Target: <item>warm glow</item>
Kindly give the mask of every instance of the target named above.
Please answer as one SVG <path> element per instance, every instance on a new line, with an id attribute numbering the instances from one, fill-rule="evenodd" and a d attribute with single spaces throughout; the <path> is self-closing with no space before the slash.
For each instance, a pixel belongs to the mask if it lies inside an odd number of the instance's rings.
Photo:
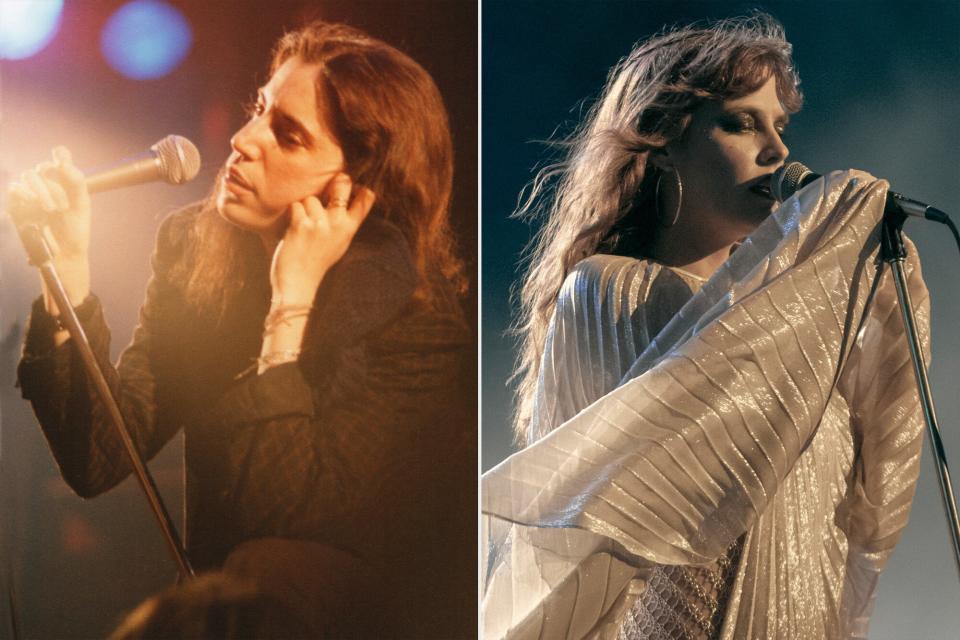
<path id="1" fill-rule="evenodd" d="M 64 0 L 1 0 L 0 5 L 0 59 L 14 60 L 27 58 L 39 52 L 50 42 L 58 31 Z"/>

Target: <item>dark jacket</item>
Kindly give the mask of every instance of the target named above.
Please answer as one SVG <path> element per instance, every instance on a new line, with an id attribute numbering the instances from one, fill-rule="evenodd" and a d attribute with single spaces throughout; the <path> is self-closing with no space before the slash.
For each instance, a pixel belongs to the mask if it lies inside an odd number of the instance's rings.
<path id="1" fill-rule="evenodd" d="M 438 312 L 414 295 L 417 274 L 400 230 L 376 217 L 367 218 L 344 257 L 327 275 L 319 288 L 299 362 L 275 366 L 259 376 L 253 369 L 271 293 L 266 273 L 245 285 L 221 323 L 197 313 L 186 302 L 183 283 L 169 277 L 177 261 L 192 259 L 188 237 L 198 211 L 194 208 L 170 216 L 160 227 L 151 278 L 133 339 L 114 369 L 109 362 L 109 332 L 99 303 L 92 295 L 77 311 L 140 450 L 148 460 L 180 429 L 184 428 L 187 512 L 185 542 L 191 561 L 199 569 L 219 567 L 235 546 L 251 539 L 277 537 L 319 542 L 359 558 L 388 585 L 405 584 L 428 598 L 450 597 L 428 593 L 473 583 L 476 489 L 475 351 L 456 305 Z M 30 399 L 65 479 L 80 496 L 92 496 L 111 488 L 131 472 L 123 450 L 86 380 L 71 342 L 53 349 L 54 322 L 39 300 L 34 307 L 18 372 L 24 398 Z"/>

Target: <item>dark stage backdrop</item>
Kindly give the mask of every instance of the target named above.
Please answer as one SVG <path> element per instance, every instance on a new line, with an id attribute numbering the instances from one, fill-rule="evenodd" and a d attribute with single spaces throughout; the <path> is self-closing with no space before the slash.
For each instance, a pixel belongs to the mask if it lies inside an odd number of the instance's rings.
<path id="1" fill-rule="evenodd" d="M 793 157 L 822 172 L 856 166 L 889 180 L 896 190 L 939 206 L 960 219 L 960 5 L 954 0 L 939 2 L 694 2 L 610 1 L 598 2 L 483 0 L 482 13 L 482 467 L 486 471 L 512 452 L 509 418 L 513 400 L 508 382 L 514 359 L 514 343 L 505 333 L 514 310 L 509 293 L 518 276 L 518 256 L 533 229 L 508 217 L 533 167 L 548 157 L 549 148 L 538 142 L 551 137 L 557 127 L 565 133 L 600 91 L 608 70 L 637 41 L 669 24 L 740 15 L 754 8 L 766 9 L 782 21 L 793 45 L 807 103 L 792 120 L 788 142 Z M 870 638 L 954 638 L 960 621 L 957 605 L 958 581 L 931 461 L 926 454 L 910 524 L 881 582 Z M 960 258 L 947 230 L 920 222 L 910 222 L 906 229 L 919 248 L 933 304 L 933 360 L 931 374 L 947 451 L 955 469 L 960 465 L 960 335 L 960 289 L 957 284 Z"/>
<path id="2" fill-rule="evenodd" d="M 124 3 L 119 0 L 66 0 L 59 35 L 44 51 L 25 61 L 4 61 L 0 67 L 0 183 L 47 158 L 53 145 L 67 144 L 80 167 L 95 168 L 139 152 L 169 133 L 183 134 L 197 143 L 205 162 L 200 177 L 185 187 L 145 186 L 94 196 L 93 288 L 103 301 L 113 333 L 113 356 L 129 341 L 149 273 L 149 259 L 156 230 L 165 213 L 204 196 L 229 152 L 229 137 L 244 122 L 243 106 L 266 80 L 271 46 L 282 33 L 314 17 L 351 23 L 407 52 L 433 75 L 448 105 L 456 148 L 454 223 L 472 274 L 476 272 L 477 220 L 477 8 L 476 0 L 169 0 L 188 18 L 194 30 L 194 47 L 180 67 L 164 78 L 137 82 L 120 77 L 106 65 L 99 52 L 99 34 L 109 16 Z M 130 479 L 107 495 L 86 503 L 70 493 L 60 478 L 31 411 L 13 387 L 14 366 L 25 316 L 40 287 L 7 221 L 0 221 L 0 410 L 0 638 L 12 638 L 14 621 L 22 638 L 103 638 L 127 610 L 172 582 L 176 570 L 137 485 Z M 180 438 L 176 438 L 151 465 L 168 506 L 182 530 L 182 474 Z M 476 320 L 476 295 L 472 295 L 469 312 Z"/>

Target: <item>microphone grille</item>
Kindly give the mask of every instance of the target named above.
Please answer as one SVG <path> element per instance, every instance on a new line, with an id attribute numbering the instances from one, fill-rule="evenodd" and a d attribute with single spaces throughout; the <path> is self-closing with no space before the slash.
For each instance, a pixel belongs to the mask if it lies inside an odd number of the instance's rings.
<path id="1" fill-rule="evenodd" d="M 800 186 L 805 176 L 811 173 L 808 167 L 799 162 L 791 162 L 775 171 L 771 181 L 771 192 L 773 196 L 777 201 L 782 202 L 794 194 Z"/>
<path id="2" fill-rule="evenodd" d="M 184 137 L 176 135 L 169 135 L 150 147 L 156 153 L 160 164 L 161 178 L 171 184 L 181 184 L 195 178 L 199 171 L 201 164 L 199 151 L 191 141 Z"/>

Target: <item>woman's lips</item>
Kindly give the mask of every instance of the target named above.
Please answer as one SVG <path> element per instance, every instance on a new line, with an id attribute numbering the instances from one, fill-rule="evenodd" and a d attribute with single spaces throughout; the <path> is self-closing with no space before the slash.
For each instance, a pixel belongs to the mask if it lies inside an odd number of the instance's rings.
<path id="1" fill-rule="evenodd" d="M 235 192 L 239 190 L 246 191 L 253 191 L 253 189 L 239 171 L 234 167 L 230 167 L 224 176 L 224 181 L 227 187 Z"/>
<path id="2" fill-rule="evenodd" d="M 763 184 L 761 185 L 756 185 L 750 188 L 750 191 L 756 194 L 761 196 L 772 200 L 773 197 L 768 186 Z"/>
<path id="3" fill-rule="evenodd" d="M 750 187 L 748 190 L 757 195 L 774 201 L 770 186 L 771 175 L 767 175 Z"/>

